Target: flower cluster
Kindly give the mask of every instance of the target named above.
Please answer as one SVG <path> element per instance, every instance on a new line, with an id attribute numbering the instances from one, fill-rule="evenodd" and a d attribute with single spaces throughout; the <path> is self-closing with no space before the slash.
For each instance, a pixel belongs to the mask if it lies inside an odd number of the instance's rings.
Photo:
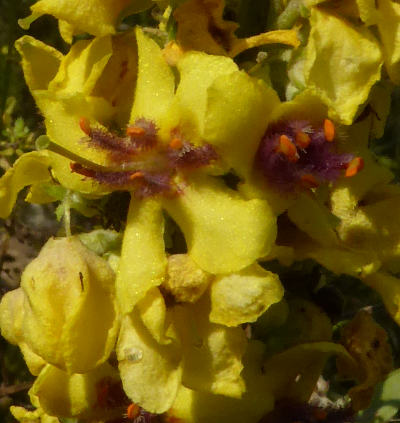
<path id="1" fill-rule="evenodd" d="M 14 406 L 11 413 L 21 422 L 57 423 L 64 417 L 86 422 L 148 422 L 191 423 L 236 422 L 257 423 L 284 400 L 303 404 L 311 395 L 330 355 L 338 357 L 338 372 L 356 382 L 349 392 L 354 412 L 368 407 L 374 388 L 392 370 L 392 358 L 386 334 L 366 312 L 356 315 L 343 331 L 341 343 L 332 341 L 332 322 L 324 310 L 304 298 L 287 294 L 271 263 L 286 266 L 310 258 L 333 273 L 354 276 L 379 293 L 391 317 L 400 325 L 400 223 L 392 217 L 400 210 L 400 190 L 389 169 L 379 164 L 369 148 L 370 140 L 382 136 L 393 86 L 400 82 L 400 6 L 394 0 L 366 1 L 323 1 L 273 1 L 260 34 L 245 25 L 242 7 L 252 8 L 249 0 L 225 7 L 224 0 L 134 1 L 83 0 L 75 1 L 40 0 L 32 6 L 32 15 L 20 22 L 26 27 L 45 13 L 58 19 L 61 36 L 71 45 L 66 55 L 27 35 L 16 41 L 26 82 L 43 117 L 46 130 L 45 148 L 22 155 L 0 180 L 0 217 L 8 217 L 21 190 L 29 185 L 28 201 L 41 204 L 63 200 L 53 192 L 78 193 L 82 198 L 103 204 L 117 191 L 129 192 L 130 203 L 120 233 L 122 246 L 106 247 L 91 234 L 72 233 L 67 216 L 65 234 L 50 239 L 22 274 L 21 287 L 4 295 L 0 304 L 0 326 L 3 337 L 20 348 L 31 373 L 37 377 L 29 393 L 35 412 Z M 123 18 L 152 9 L 160 20 L 158 28 L 130 27 Z M 238 22 L 225 20 L 224 9 L 230 11 Z M 102 235 L 117 236 L 113 231 L 103 230 Z"/>

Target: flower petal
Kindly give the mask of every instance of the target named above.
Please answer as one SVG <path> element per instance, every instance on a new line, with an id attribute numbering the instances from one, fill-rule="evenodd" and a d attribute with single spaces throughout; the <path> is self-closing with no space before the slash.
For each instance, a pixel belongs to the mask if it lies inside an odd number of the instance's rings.
<path id="1" fill-rule="evenodd" d="M 207 103 L 205 113 L 203 140 L 215 146 L 222 160 L 227 162 L 229 168 L 234 168 L 238 175 L 247 178 L 252 169 L 253 162 L 256 151 L 269 122 L 269 118 L 273 109 L 279 104 L 279 99 L 275 91 L 265 85 L 262 81 L 251 78 L 243 72 L 233 72 L 216 78 L 207 90 Z"/>
<path id="2" fill-rule="evenodd" d="M 16 201 L 18 193 L 26 186 L 49 180 L 51 176 L 49 172 L 49 156 L 44 152 L 31 152 L 23 155 L 14 163 L 13 167 L 7 170 L 0 180 L 0 218 L 7 218 L 10 214 Z"/>
<path id="3" fill-rule="evenodd" d="M 29 36 L 24 36 L 16 41 L 15 46 L 22 58 L 22 66 L 26 82 L 30 90 L 36 90 L 47 89 L 49 83 L 56 75 L 59 69 L 62 60 L 64 56 L 58 51 L 52 47 L 45 44 Z"/>
<path id="4" fill-rule="evenodd" d="M 211 286 L 210 294 L 211 296 L 211 310 L 209 318 L 211 322 L 228 326 L 237 326 L 244 323 L 256 321 L 260 315 L 264 313 L 271 305 L 280 301 L 283 296 L 283 288 L 277 275 L 267 271 L 256 264 L 237 273 L 216 277 Z"/>
<path id="5" fill-rule="evenodd" d="M 172 200 L 164 200 L 165 207 L 174 220 L 178 223 L 184 234 L 188 247 L 188 253 L 201 268 L 211 273 L 228 273 L 237 271 L 251 264 L 258 258 L 268 253 L 275 239 L 276 233 L 276 220 L 266 201 L 256 199 L 252 200 L 244 200 L 238 193 L 228 189 L 224 184 L 215 178 L 199 176 L 190 180 L 182 195 Z"/>
<path id="6" fill-rule="evenodd" d="M 157 413 L 163 413 L 170 408 L 175 398 L 181 379 L 182 368 L 180 363 L 181 359 L 180 351 L 175 344 L 162 345 L 156 342 L 144 326 L 140 319 L 138 313 L 134 312 L 130 315 L 126 315 L 123 319 L 117 347 L 117 356 L 119 363 L 119 369 L 125 392 L 132 401 L 150 412 Z"/>
<path id="7" fill-rule="evenodd" d="M 118 373 L 110 364 L 105 363 L 91 371 L 83 374 L 69 374 L 51 365 L 47 365 L 42 371 L 36 380 L 29 392 L 32 399 L 47 413 L 51 415 L 70 417 L 76 417 L 93 420 L 119 417 L 125 400 Z M 120 404 L 112 404 L 112 399 L 116 400 L 120 400 Z"/>
<path id="8" fill-rule="evenodd" d="M 230 328 L 212 323 L 208 320 L 209 308 L 206 299 L 193 304 L 175 306 L 173 312 L 175 321 L 182 345 L 184 358 L 182 384 L 193 389 L 236 398 L 240 398 L 245 391 L 245 387 L 241 372 L 243 368 L 242 361 L 247 342 L 244 332 L 241 328 Z"/>
<path id="9" fill-rule="evenodd" d="M 165 60 L 159 47 L 152 39 L 144 35 L 143 31 L 137 27 L 136 34 L 138 49 L 138 76 L 136 88 L 134 104 L 131 112 L 130 123 L 134 122 L 137 118 L 145 118 L 149 120 L 154 120 L 157 125 L 160 126 L 160 121 L 170 107 L 175 91 L 175 79 L 172 71 Z"/>
<path id="10" fill-rule="evenodd" d="M 165 275 L 167 263 L 163 238 L 164 224 L 161 206 L 157 199 L 147 199 L 142 201 L 132 198 L 128 214 L 126 227 L 124 235 L 119 268 L 116 283 L 116 289 L 118 302 L 123 313 L 130 313 L 137 302 L 143 298 L 148 290 L 161 284 Z"/>
<path id="11" fill-rule="evenodd" d="M 114 345 L 118 328 L 118 321 L 115 309 L 113 292 L 114 274 L 107 262 L 88 250 L 75 238 L 50 239 L 40 253 L 38 257 L 27 266 L 22 276 L 21 286 L 25 295 L 24 305 L 23 340 L 33 351 L 47 361 L 69 372 L 85 372 L 107 359 Z M 102 322 L 99 326 L 98 309 L 102 309 Z"/>
<path id="12" fill-rule="evenodd" d="M 305 74 L 307 85 L 329 106 L 329 115 L 334 119 L 346 124 L 351 124 L 360 104 L 365 102 L 372 86 L 380 77 L 380 70 L 382 63 L 381 51 L 378 43 L 369 30 L 363 27 L 355 28 L 342 19 L 322 11 L 321 9 L 313 8 L 311 12 L 311 31 L 307 51 L 307 59 L 305 65 Z M 336 38 L 331 36 L 337 34 Z"/>

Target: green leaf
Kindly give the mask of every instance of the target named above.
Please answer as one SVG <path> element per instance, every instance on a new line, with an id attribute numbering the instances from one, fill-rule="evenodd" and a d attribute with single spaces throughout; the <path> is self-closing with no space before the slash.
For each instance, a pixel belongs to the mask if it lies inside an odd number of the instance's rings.
<path id="1" fill-rule="evenodd" d="M 400 408 L 400 369 L 397 369 L 389 374 L 388 378 L 383 382 L 380 383 L 375 387 L 373 399 L 369 408 L 360 412 L 356 421 L 358 423 L 383 423 L 387 422 L 394 417 Z"/>

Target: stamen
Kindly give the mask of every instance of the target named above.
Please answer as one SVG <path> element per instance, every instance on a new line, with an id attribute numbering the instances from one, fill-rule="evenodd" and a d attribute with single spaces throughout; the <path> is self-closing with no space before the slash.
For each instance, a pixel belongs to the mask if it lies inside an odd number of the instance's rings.
<path id="1" fill-rule="evenodd" d="M 129 180 L 133 180 L 135 179 L 144 177 L 144 174 L 142 172 L 138 171 L 136 172 L 135 172 L 129 176 Z"/>
<path id="2" fill-rule="evenodd" d="M 180 138 L 174 137 L 169 144 L 170 148 L 177 150 L 182 148 L 183 144 Z"/>
<path id="3" fill-rule="evenodd" d="M 81 117 L 79 121 L 79 124 L 80 128 L 86 135 L 90 136 L 92 131 L 90 125 L 90 123 L 88 119 L 84 117 Z"/>
<path id="4" fill-rule="evenodd" d="M 279 143 L 275 150 L 276 152 L 284 154 L 290 162 L 296 162 L 299 158 L 296 147 L 289 138 L 289 137 L 285 135 L 281 135 L 279 139 Z"/>
<path id="5" fill-rule="evenodd" d="M 311 174 L 304 174 L 300 176 L 301 184 L 302 184 L 304 188 L 315 188 L 319 186 L 319 184 L 315 177 Z"/>
<path id="6" fill-rule="evenodd" d="M 141 136 L 145 134 L 145 129 L 141 127 L 135 126 L 128 126 L 126 129 L 126 135 L 131 136 Z"/>
<path id="7" fill-rule="evenodd" d="M 133 403 L 132 403 L 127 407 L 126 416 L 129 419 L 134 419 L 139 416 L 140 412 L 140 408 L 137 404 Z"/>
<path id="8" fill-rule="evenodd" d="M 351 177 L 355 175 L 363 169 L 364 165 L 364 160 L 360 157 L 356 157 L 350 161 L 347 166 L 345 174 L 346 177 Z"/>
<path id="9" fill-rule="evenodd" d="M 70 168 L 73 173 L 77 173 L 82 175 L 88 177 L 94 178 L 96 174 L 97 173 L 93 170 L 85 167 L 78 163 L 71 162 L 70 164 Z"/>
<path id="10" fill-rule="evenodd" d="M 309 135 L 306 133 L 302 131 L 298 131 L 295 136 L 295 142 L 297 146 L 303 149 L 306 149 L 309 145 L 311 143 L 311 139 Z"/>
<path id="11" fill-rule="evenodd" d="M 335 136 L 335 127 L 332 121 L 328 119 L 326 119 L 325 118 L 323 128 L 324 126 L 324 133 L 326 141 L 331 142 L 334 140 Z"/>

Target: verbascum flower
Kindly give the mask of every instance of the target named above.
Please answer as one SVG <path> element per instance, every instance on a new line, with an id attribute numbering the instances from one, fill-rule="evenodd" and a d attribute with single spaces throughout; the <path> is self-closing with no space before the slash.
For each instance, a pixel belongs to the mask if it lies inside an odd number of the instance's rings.
<path id="1" fill-rule="evenodd" d="M 93 0 L 71 1 L 40 0 L 30 7 L 32 14 L 26 18 L 19 21 L 20 25 L 25 29 L 29 28 L 30 24 L 41 16 L 47 14 L 52 15 L 59 20 L 59 26 L 61 34 L 66 42 L 71 43 L 74 35 L 88 33 L 97 36 L 102 36 L 116 33 L 116 26 L 125 16 L 142 11 L 154 5 L 153 0 Z"/>
<path id="2" fill-rule="evenodd" d="M 107 262 L 85 248 L 78 239 L 72 237 L 64 239 L 50 239 L 40 252 L 39 256 L 28 265 L 22 275 L 21 287 L 6 294 L 0 304 L 0 324 L 2 335 L 12 343 L 19 345 L 32 372 L 37 375 L 47 362 L 69 373 L 83 373 L 94 368 L 107 359 L 113 349 L 119 325 L 119 321 L 114 298 L 114 274 Z M 101 319 L 98 317 L 101 309 Z"/>
<path id="3" fill-rule="evenodd" d="M 176 397 L 180 385 L 182 384 L 196 391 L 206 392 L 240 399 L 246 389 L 241 373 L 243 369 L 242 359 L 246 349 L 247 342 L 245 334 L 240 325 L 244 323 L 253 322 L 273 304 L 281 300 L 283 293 L 283 289 L 277 276 L 257 266 L 251 267 L 240 272 L 216 277 L 201 270 L 188 255 L 171 255 L 169 259 L 167 274 L 161 290 L 152 287 L 129 315 L 124 316 L 117 348 L 117 356 L 124 389 L 131 400 L 151 412 L 161 413 L 169 410 Z"/>

